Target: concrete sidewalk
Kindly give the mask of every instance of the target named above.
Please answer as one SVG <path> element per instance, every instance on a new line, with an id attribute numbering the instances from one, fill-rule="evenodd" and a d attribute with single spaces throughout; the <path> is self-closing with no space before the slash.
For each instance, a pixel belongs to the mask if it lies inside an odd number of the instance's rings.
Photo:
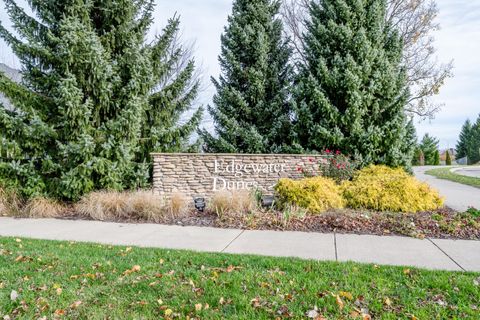
<path id="1" fill-rule="evenodd" d="M 480 271 L 480 241 L 460 241 L 427 239 L 423 240 L 403 237 L 386 237 L 362 235 L 328 234 L 296 232 L 256 231 L 194 227 L 169 226 L 154 224 L 133 224 L 47 219 L 26 219 L 0 218 L 0 236 L 24 237 L 28 238 L 90 242 L 117 245 L 126 245 L 175 249 L 186 249 L 198 251 L 275 256 L 334 261 L 350 261 L 390 265 L 413 266 L 430 269 L 461 271 Z"/>

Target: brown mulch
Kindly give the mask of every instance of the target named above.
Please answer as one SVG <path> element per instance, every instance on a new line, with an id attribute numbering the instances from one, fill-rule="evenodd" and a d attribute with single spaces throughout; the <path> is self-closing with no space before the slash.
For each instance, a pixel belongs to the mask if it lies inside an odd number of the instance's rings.
<path id="1" fill-rule="evenodd" d="M 228 227 L 263 230 L 282 230 L 311 232 L 359 234 L 386 235 L 395 235 L 422 238 L 427 237 L 445 239 L 459 239 L 480 240 L 480 217 L 474 217 L 470 215 L 456 212 L 450 209 L 443 209 L 435 212 L 423 212 L 414 214 L 392 213 L 348 210 L 334 211 L 318 215 L 309 216 L 300 219 L 296 218 L 285 221 L 279 213 L 268 213 L 261 216 L 252 216 L 248 219 L 230 219 L 216 220 L 216 227 Z"/>
<path id="2" fill-rule="evenodd" d="M 311 215 L 301 218 L 286 218 L 282 212 L 266 211 L 244 215 L 229 214 L 219 217 L 211 212 L 202 213 L 193 211 L 182 217 L 177 218 L 167 217 L 156 223 L 172 225 L 243 229 L 254 230 L 298 231 L 309 232 L 383 235 L 394 235 L 421 238 L 427 237 L 445 239 L 459 239 L 480 240 L 480 218 L 464 213 L 459 213 L 447 208 L 433 212 L 424 212 L 412 214 L 349 210 L 341 210 L 328 212 L 318 215 Z M 86 219 L 69 210 L 62 218 L 67 219 Z M 152 223 L 148 221 L 130 220 L 117 220 L 114 222 L 137 223 Z"/>

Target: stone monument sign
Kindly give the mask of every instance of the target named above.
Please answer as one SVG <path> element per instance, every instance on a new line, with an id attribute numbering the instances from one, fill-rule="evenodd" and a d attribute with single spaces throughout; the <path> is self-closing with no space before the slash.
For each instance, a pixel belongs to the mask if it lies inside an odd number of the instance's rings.
<path id="1" fill-rule="evenodd" d="M 317 169 L 318 161 L 324 156 L 316 155 L 276 155 L 271 154 L 265 155 L 239 154 L 176 154 L 156 153 L 152 154 L 154 163 L 153 172 L 153 186 L 156 193 L 160 195 L 168 195 L 174 192 L 180 192 L 193 197 L 208 197 L 219 191 L 226 190 L 259 190 L 266 195 L 273 195 L 274 187 L 280 178 L 291 178 L 296 179 L 304 176 L 303 171 L 309 171 Z"/>

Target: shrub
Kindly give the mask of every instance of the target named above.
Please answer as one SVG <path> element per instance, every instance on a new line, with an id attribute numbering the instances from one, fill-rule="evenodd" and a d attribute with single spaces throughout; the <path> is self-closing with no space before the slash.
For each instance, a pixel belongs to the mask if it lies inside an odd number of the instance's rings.
<path id="1" fill-rule="evenodd" d="M 42 197 L 37 197 L 28 201 L 27 205 L 25 207 L 22 211 L 22 216 L 30 218 L 54 218 L 60 216 L 65 209 L 61 204 L 54 200 Z"/>
<path id="2" fill-rule="evenodd" d="M 164 199 L 150 191 L 121 192 L 115 191 L 100 191 L 91 193 L 83 197 L 75 206 L 77 212 L 87 217 L 97 220 L 116 220 L 121 219 L 144 220 L 159 222 L 166 218 L 179 216 L 188 210 L 187 199 L 179 194 L 172 194 L 171 197 Z"/>
<path id="3" fill-rule="evenodd" d="M 351 182 L 347 182 L 343 183 L 343 195 L 349 207 L 383 211 L 406 212 L 415 212 L 433 210 L 437 209 L 443 206 L 443 200 L 440 196 L 437 191 L 433 190 L 428 184 L 420 182 L 401 168 L 394 169 L 384 166 L 370 166 L 359 171 Z"/>
<path id="4" fill-rule="evenodd" d="M 466 212 L 466 214 L 471 216 L 475 218 L 480 218 L 480 210 L 477 209 L 473 207 L 470 207 Z"/>
<path id="5" fill-rule="evenodd" d="M 255 210 L 258 209 L 258 203 L 256 193 L 245 190 L 238 190 L 230 191 L 224 190 L 215 193 L 212 197 L 209 203 L 209 208 L 213 211 L 220 217 L 226 214 L 246 214 Z"/>
<path id="6" fill-rule="evenodd" d="M 334 152 L 327 149 L 320 154 L 325 157 L 318 160 L 317 159 L 318 169 L 314 170 L 308 170 L 307 168 L 299 167 L 299 171 L 303 173 L 305 177 L 310 177 L 321 176 L 334 179 L 339 182 L 345 180 L 349 180 L 352 178 L 355 171 L 358 166 L 358 163 L 347 156 L 343 154 L 339 151 Z M 315 161 L 313 158 L 309 160 L 313 162 Z"/>
<path id="7" fill-rule="evenodd" d="M 290 205 L 295 205 L 308 210 L 311 213 L 316 214 L 324 212 L 330 209 L 343 208 L 345 203 L 341 195 L 341 188 L 333 179 L 322 177 L 314 177 L 310 178 L 306 178 L 301 180 L 281 179 L 278 183 L 275 188 L 281 206 Z"/>

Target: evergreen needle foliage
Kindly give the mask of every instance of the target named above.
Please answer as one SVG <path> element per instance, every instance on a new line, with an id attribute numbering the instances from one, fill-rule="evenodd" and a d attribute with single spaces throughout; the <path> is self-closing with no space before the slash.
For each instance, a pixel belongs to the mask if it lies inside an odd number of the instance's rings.
<path id="1" fill-rule="evenodd" d="M 431 136 L 427 133 L 428 134 L 425 134 L 421 141 L 419 146 L 423 153 L 425 161 L 425 165 L 437 165 L 436 162 L 436 155 L 438 152 L 439 145 L 439 141 L 438 139 Z M 439 158 L 438 161 L 439 163 Z"/>
<path id="2" fill-rule="evenodd" d="M 179 63 L 184 56 L 184 49 L 175 45 L 179 27 L 179 19 L 175 17 L 169 21 L 162 34 L 150 43 L 146 41 L 146 35 L 153 21 L 154 0 L 71 0 L 63 1 L 49 0 L 28 2 L 36 16 L 30 17 L 12 0 L 3 0 L 18 37 L 0 25 L 0 35 L 12 49 L 22 63 L 23 83 L 19 85 L 0 73 L 0 90 L 14 105 L 13 111 L 0 105 L 0 183 L 20 190 L 27 196 L 46 194 L 60 198 L 75 199 L 94 189 L 121 189 L 145 186 L 149 182 L 150 152 L 189 150 L 189 137 L 197 129 L 202 111 L 198 110 L 185 122 L 179 123 L 181 115 L 190 109 L 198 91 L 198 84 L 192 77 L 195 67 L 193 60 L 179 69 Z"/>
<path id="3" fill-rule="evenodd" d="M 472 124 L 468 119 L 463 126 L 460 134 L 459 141 L 456 147 L 457 155 L 457 159 L 467 157 L 468 161 L 468 164 L 477 164 L 480 160 L 480 115 L 476 122 Z"/>
<path id="4" fill-rule="evenodd" d="M 451 166 L 452 164 L 452 159 L 451 157 L 450 152 L 448 149 L 446 152 L 446 164 L 447 166 Z"/>
<path id="5" fill-rule="evenodd" d="M 407 122 L 404 109 L 409 95 L 406 80 L 405 70 L 401 68 L 402 50 L 402 40 L 392 27 L 385 23 L 386 4 L 384 0 L 355 1 L 351 0 L 322 0 L 311 2 L 310 9 L 311 21 L 307 23 L 307 29 L 304 37 L 305 49 L 304 54 L 306 62 L 301 66 L 295 91 L 296 109 L 296 128 L 300 144 L 307 150 L 338 149 L 359 159 L 364 165 L 374 163 L 408 167 L 412 162 L 415 143 L 413 125 Z"/>
<path id="6" fill-rule="evenodd" d="M 460 159 L 468 156 L 468 146 L 471 138 L 472 126 L 471 122 L 467 119 L 462 128 L 460 135 L 459 140 L 456 147 L 457 157 L 457 159 Z"/>
<path id="7" fill-rule="evenodd" d="M 291 117 L 291 105 L 289 101 L 289 88 L 292 78 L 292 68 L 289 63 L 291 51 L 287 42 L 282 37 L 283 26 L 281 20 L 277 17 L 280 5 L 278 0 L 234 0 L 233 10 L 222 38 L 222 50 L 219 58 L 222 74 L 218 80 L 212 79 L 217 91 L 209 111 L 215 122 L 215 136 L 204 130 L 200 133 L 205 143 L 204 149 L 208 152 L 241 153 L 269 153 L 294 152 L 296 147 L 292 146 Z"/>

